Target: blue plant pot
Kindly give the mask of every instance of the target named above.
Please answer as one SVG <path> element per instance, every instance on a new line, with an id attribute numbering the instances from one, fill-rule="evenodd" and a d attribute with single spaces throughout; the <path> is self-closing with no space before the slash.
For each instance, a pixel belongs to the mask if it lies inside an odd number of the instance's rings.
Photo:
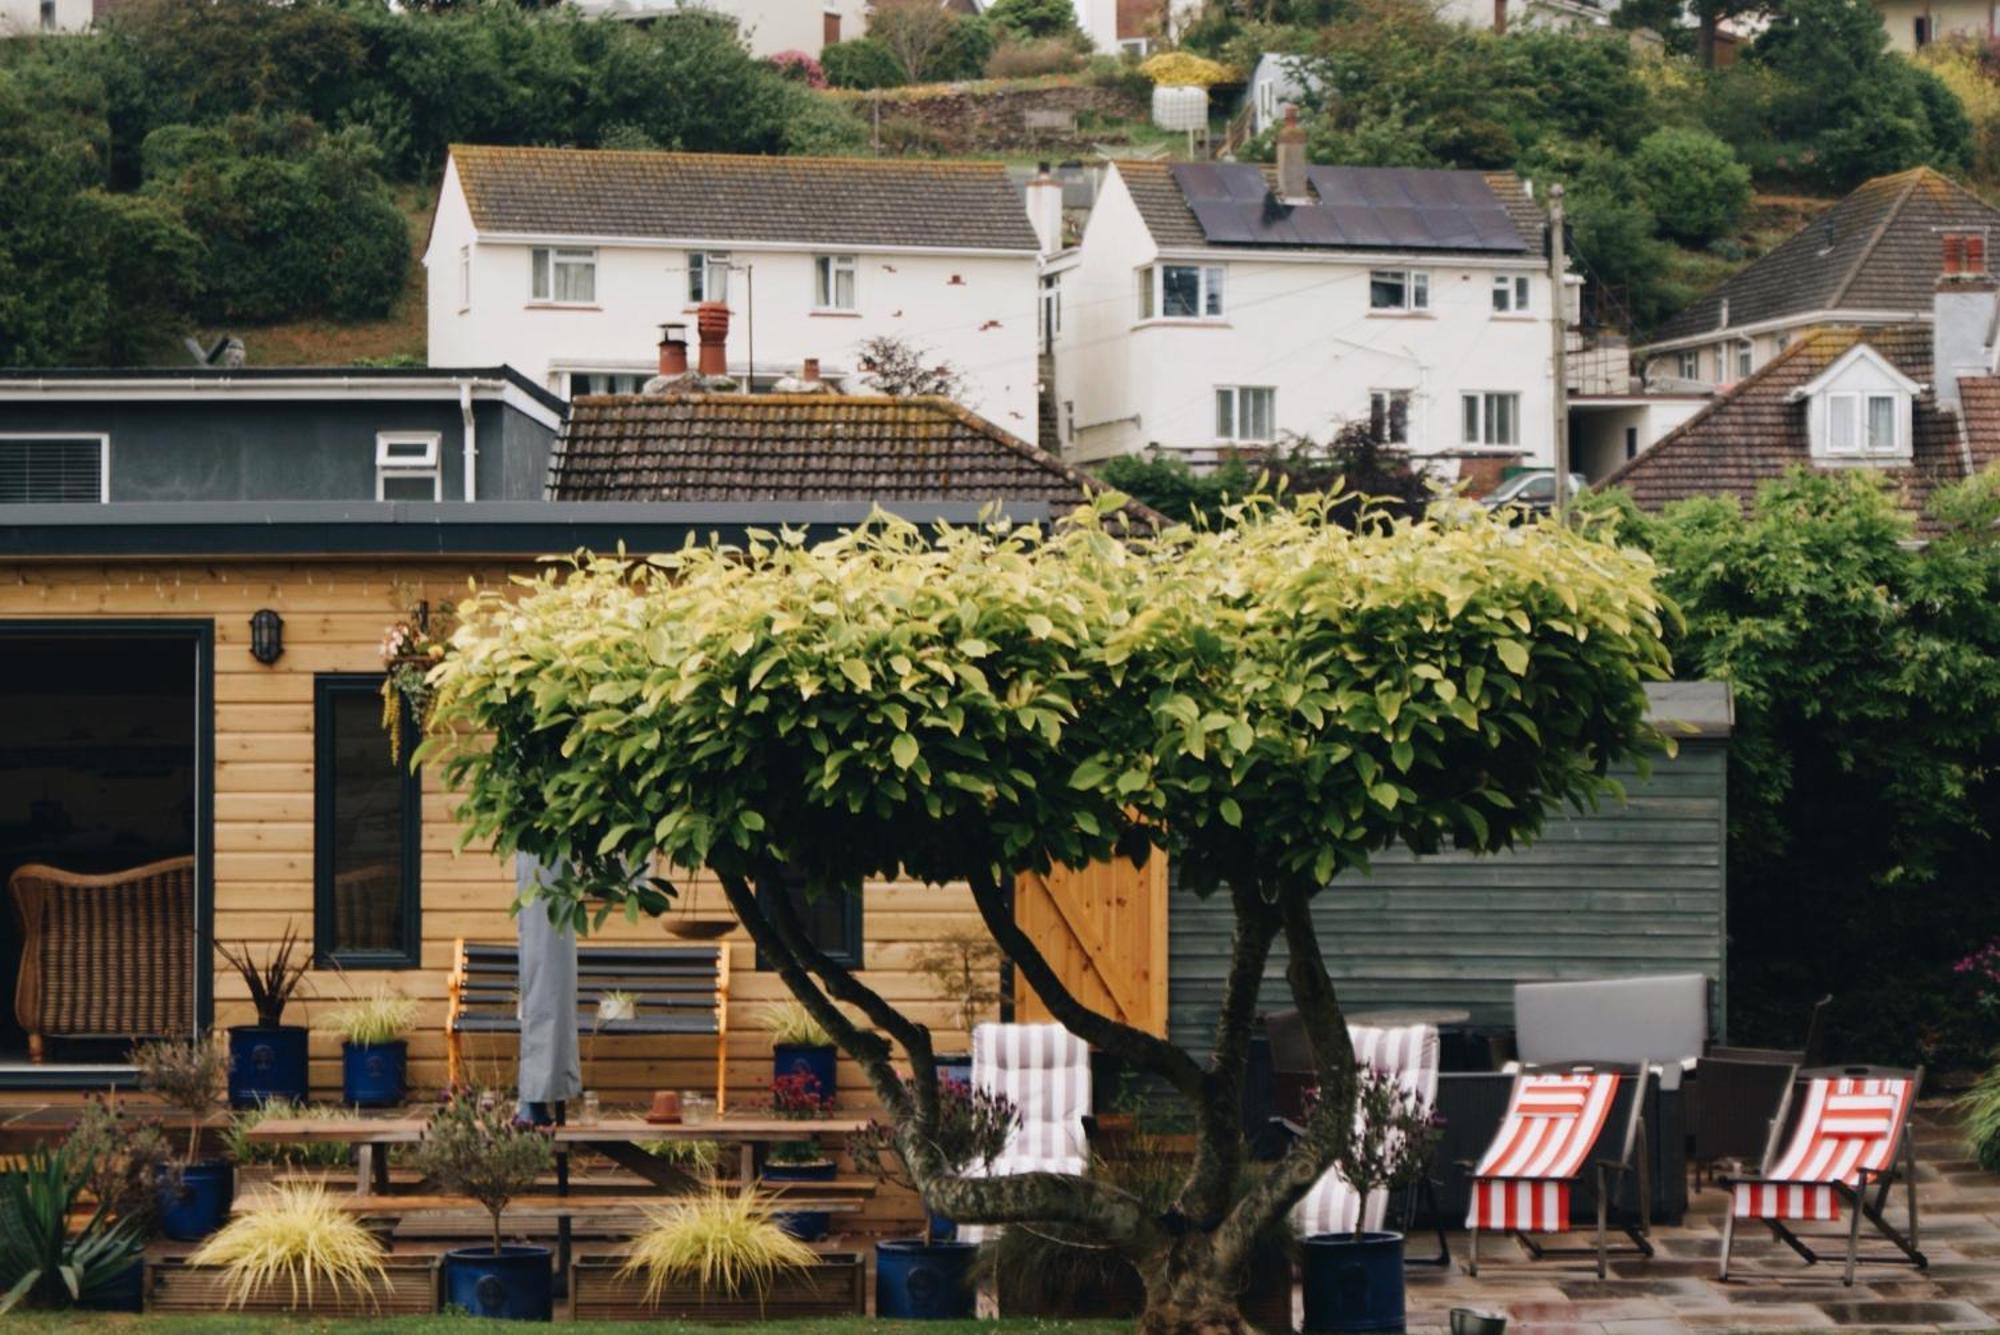
<path id="1" fill-rule="evenodd" d="M 969 1319 L 975 1316 L 976 1297 L 971 1275 L 978 1248 L 976 1244 L 961 1242 L 925 1242 L 911 1238 L 877 1242 L 876 1316 L 888 1319 Z"/>
<path id="2" fill-rule="evenodd" d="M 281 1025 L 277 1026 L 234 1026 L 228 1030 L 229 1065 L 228 1094 L 232 1108 L 248 1108 L 271 1102 L 305 1103 L 309 1097 L 308 1030 L 302 1026 Z"/>
<path id="3" fill-rule="evenodd" d="M 108 1281 L 92 1289 L 85 1290 L 77 1300 L 76 1306 L 81 1310 L 116 1312 L 142 1312 L 144 1305 L 145 1266 L 142 1258 Z"/>
<path id="4" fill-rule="evenodd" d="M 968 1054 L 954 1054 L 937 1057 L 935 1064 L 940 1081 L 953 1080 L 970 1087 L 972 1079 L 972 1057 Z"/>
<path id="5" fill-rule="evenodd" d="M 402 1039 L 383 1044 L 361 1045 L 350 1043 L 343 1044 L 343 1094 L 346 1102 L 357 1107 L 387 1107 L 401 1105 L 405 1099 L 407 1063 L 407 1043 Z"/>
<path id="6" fill-rule="evenodd" d="M 497 1254 L 485 1246 L 450 1250 L 443 1257 L 444 1298 L 448 1307 L 460 1309 L 475 1317 L 550 1322 L 553 1312 L 552 1250 L 540 1246 L 508 1245 Z"/>
<path id="7" fill-rule="evenodd" d="M 837 1063 L 837 1049 L 829 1045 L 779 1044 L 773 1047 L 773 1078 L 801 1075 L 811 1076 L 820 1099 L 832 1099 L 836 1093 Z"/>
<path id="8" fill-rule="evenodd" d="M 788 1211 L 774 1214 L 774 1222 L 789 1235 L 802 1241 L 811 1242 L 825 1238 L 830 1230 L 830 1213 L 825 1211 Z M 766 1163 L 762 1176 L 769 1182 L 830 1182 L 837 1178 L 837 1163 L 829 1160 L 818 1163 L 804 1164 Z"/>
<path id="9" fill-rule="evenodd" d="M 1310 1335 L 1339 1332 L 1402 1332 L 1405 1328 L 1404 1236 L 1398 1233 L 1372 1232 L 1358 1234 L 1324 1234 L 1307 1237 L 1301 1244 L 1305 1331 Z"/>
<path id="10" fill-rule="evenodd" d="M 955 1240 L 958 1234 L 958 1226 L 954 1221 L 926 1209 L 926 1216 L 929 1238 L 934 1241 L 947 1242 Z"/>
<path id="11" fill-rule="evenodd" d="M 219 1230 L 227 1220 L 233 1197 L 233 1166 L 226 1161 L 208 1160 L 187 1166 L 180 1173 L 178 1190 L 172 1184 L 171 1177 L 163 1170 L 160 1185 L 159 1227 L 165 1237 L 179 1241 L 198 1241 Z"/>

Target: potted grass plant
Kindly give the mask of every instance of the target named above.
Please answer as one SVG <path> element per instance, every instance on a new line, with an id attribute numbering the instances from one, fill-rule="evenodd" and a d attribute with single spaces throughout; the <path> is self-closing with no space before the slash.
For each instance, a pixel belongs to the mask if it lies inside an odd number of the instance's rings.
<path id="1" fill-rule="evenodd" d="M 160 1200 L 158 1218 L 163 1235 L 181 1241 L 197 1241 L 216 1231 L 226 1219 L 234 1193 L 233 1165 L 225 1158 L 202 1158 L 202 1139 L 207 1119 L 217 1110 L 225 1089 L 228 1060 L 224 1046 L 204 1036 L 139 1044 L 131 1056 L 141 1088 L 188 1116 L 189 1126 L 187 1152 L 178 1164 L 161 1166 L 157 1178 Z"/>
<path id="2" fill-rule="evenodd" d="M 154 1266 L 151 1309 L 156 1313 L 223 1309 L 332 1316 L 429 1313 L 435 1309 L 436 1270 L 430 1261 L 391 1261 L 382 1242 L 331 1196 L 323 1183 L 285 1184 L 261 1195 L 185 1260 L 171 1259 Z"/>
<path id="3" fill-rule="evenodd" d="M 453 1192 L 473 1197 L 489 1212 L 492 1228 L 492 1248 L 468 1247 L 445 1252 L 443 1267 L 445 1300 L 475 1316 L 546 1321 L 553 1317 L 552 1250 L 536 1245 L 504 1245 L 502 1230 L 503 1213 L 510 1199 L 531 1188 L 554 1163 L 552 1140 L 546 1130 L 515 1120 L 500 1100 L 469 1089 L 450 1092 L 416 1148 L 415 1160 L 418 1170 Z"/>
<path id="4" fill-rule="evenodd" d="M 1393 1232 L 1358 1231 L 1304 1237 L 1300 1246 L 1305 1328 L 1310 1333 L 1401 1331 L 1405 1326 L 1404 1235 Z M 1405 1090 L 1396 1079 L 1364 1067 L 1357 1073 L 1356 1130 L 1335 1165 L 1364 1202 L 1375 1190 L 1408 1188 L 1425 1171 L 1440 1132 L 1432 1109 L 1413 1091 Z"/>
<path id="5" fill-rule="evenodd" d="M 231 1026 L 228 1030 L 228 1094 L 230 1106 L 241 1109 L 272 1101 L 302 1103 L 309 1097 L 308 1029 L 304 1026 L 283 1024 L 284 1012 L 304 983 L 312 962 L 311 952 L 303 947 L 294 924 L 288 922 L 282 937 L 260 956 L 249 943 L 213 942 L 214 950 L 244 982 L 257 1017 L 256 1024 Z"/>
<path id="6" fill-rule="evenodd" d="M 800 1002 L 788 1001 L 762 1007 L 760 1017 L 771 1031 L 773 1043 L 773 1080 L 794 1077 L 806 1077 L 812 1081 L 816 1093 L 830 1105 L 836 1092 L 837 1050 L 829 1034 Z"/>
<path id="7" fill-rule="evenodd" d="M 801 1138 L 776 1141 L 767 1152 L 762 1175 L 766 1182 L 777 1183 L 831 1182 L 837 1175 L 837 1163 L 823 1152 L 817 1141 L 808 1134 Z M 826 1116 L 832 1106 L 831 1098 L 820 1096 L 818 1083 L 806 1072 L 775 1076 L 772 1082 L 771 1112 L 775 1118 L 806 1122 Z M 822 1240 L 830 1230 L 830 1215 L 825 1210 L 811 1211 L 782 1211 L 777 1217 L 778 1226 L 797 1239 L 806 1242 Z"/>
<path id="8" fill-rule="evenodd" d="M 925 1231 L 918 1239 L 885 1239 L 876 1244 L 876 1316 L 909 1319 L 971 1319 L 975 1314 L 974 1269 L 978 1244 L 937 1237 L 937 1216 L 927 1209 Z M 939 1124 L 934 1143 L 954 1173 L 989 1169 L 1019 1124 L 1019 1114 L 1010 1100 L 955 1080 L 941 1080 L 939 1090 Z M 850 1153 L 859 1171 L 918 1191 L 917 1185 L 887 1129 L 873 1123 L 850 1140 Z"/>
<path id="9" fill-rule="evenodd" d="M 407 1065 L 407 1035 L 416 1021 L 418 1006 L 414 1000 L 379 989 L 372 995 L 343 1002 L 324 1013 L 325 1025 L 343 1038 L 343 1100 L 356 1107 L 388 1107 L 400 1105 L 406 1097 Z"/>

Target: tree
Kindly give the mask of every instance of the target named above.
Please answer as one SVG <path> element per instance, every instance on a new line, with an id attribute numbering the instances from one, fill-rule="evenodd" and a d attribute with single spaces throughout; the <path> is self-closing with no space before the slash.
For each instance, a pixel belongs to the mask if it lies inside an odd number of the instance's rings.
<path id="1" fill-rule="evenodd" d="M 950 362 L 934 359 L 927 349 L 892 335 L 878 335 L 862 341 L 856 348 L 857 360 L 864 380 L 875 392 L 894 397 L 932 396 L 956 400 L 963 396 L 967 385 L 964 374 Z"/>
<path id="2" fill-rule="evenodd" d="M 1751 198 L 1751 176 L 1726 143 L 1701 129 L 1665 127 L 1647 136 L 1639 146 L 1632 164 L 1653 214 L 1661 229 L 1682 242 L 1700 246 L 1726 233 L 1740 217 Z"/>
<path id="3" fill-rule="evenodd" d="M 1029 41 L 1077 35 L 1078 29 L 1074 0 L 994 0 L 986 9 L 986 17 L 993 26 L 1018 41 Z"/>
<path id="4" fill-rule="evenodd" d="M 869 17 L 867 37 L 880 43 L 895 59 L 906 83 L 922 83 L 936 79 L 947 66 L 963 19 L 943 6 L 927 0 L 878 0 Z"/>
<path id="5" fill-rule="evenodd" d="M 1508 528 L 1473 507 L 1343 529 L 1310 502 L 1243 516 L 1234 528 L 1127 543 L 1100 526 L 1110 501 L 1051 532 L 962 528 L 929 535 L 888 519 L 814 548 L 795 536 L 547 572 L 518 600 L 494 591 L 470 599 L 440 677 L 427 754 L 461 795 L 462 837 L 569 863 L 576 874 L 521 907 L 575 924 L 648 907 L 619 872 L 629 858 L 708 868 L 787 987 L 860 1065 L 893 1122 L 893 1145 L 932 1210 L 962 1222 L 1076 1225 L 1132 1260 L 1147 1285 L 1146 1331 L 1242 1331 L 1236 1296 L 1250 1248 L 1352 1144 L 1355 1065 L 1309 908 L 1334 876 L 1388 847 L 1496 849 L 1533 836 L 1552 807 L 1604 791 L 1603 768 L 1647 744 L 1641 681 L 1665 670 L 1646 559 L 1554 524 Z M 967 1179 L 936 1152 L 941 1100 L 930 1031 L 811 943 L 788 896 L 759 899 L 756 885 L 784 867 L 814 895 L 851 894 L 877 876 L 968 886 L 988 932 L 1055 1017 L 1080 1037 L 1175 1090 L 1194 1115 L 1197 1143 L 1173 1207 L 1162 1215 L 1102 1181 L 1047 1172 Z M 1012 919 L 1009 889 L 1017 873 L 1147 853 L 1155 844 L 1176 859 L 1188 893 L 1228 896 L 1237 920 L 1228 984 L 1208 1060 L 1084 1005 Z M 1290 996 L 1305 1014 L 1323 1098 L 1294 1150 L 1246 1185 L 1239 1095 L 1264 965 L 1282 938 Z"/>

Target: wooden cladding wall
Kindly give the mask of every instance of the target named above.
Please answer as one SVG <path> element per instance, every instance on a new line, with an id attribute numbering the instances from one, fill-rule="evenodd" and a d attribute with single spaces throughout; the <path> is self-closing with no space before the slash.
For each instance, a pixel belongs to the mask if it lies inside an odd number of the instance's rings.
<path id="1" fill-rule="evenodd" d="M 1470 1010 L 1475 1025 L 1510 1025 L 1514 982 L 1699 971 L 1716 980 L 1717 1033 L 1721 1028 L 1725 953 L 1725 745 L 1717 741 L 1681 741 L 1677 758 L 1657 761 L 1650 780 L 1624 770 L 1628 802 L 1607 798 L 1596 812 L 1552 820 L 1535 845 L 1491 856 L 1382 854 L 1369 874 L 1346 874 L 1316 900 L 1313 918 L 1341 1000 L 1347 1011 L 1415 1006 Z M 1171 927 L 1171 1031 L 1176 1041 L 1207 1052 L 1226 974 L 1232 918 L 1226 898 L 1177 895 Z M 1290 1009 L 1282 938 L 1264 974 L 1260 1010 Z"/>
<path id="2" fill-rule="evenodd" d="M 1156 851 L 1143 869 L 1119 858 L 1077 871 L 1059 867 L 1048 876 L 1024 875 L 1016 883 L 1016 922 L 1039 947 L 1061 980 L 1082 1003 L 1148 1032 L 1166 1035 L 1168 1022 L 1168 869 L 1165 855 Z M 1024 1022 L 1049 1019 L 1048 1011 L 1026 982 L 1016 977 L 1016 1018 Z"/>

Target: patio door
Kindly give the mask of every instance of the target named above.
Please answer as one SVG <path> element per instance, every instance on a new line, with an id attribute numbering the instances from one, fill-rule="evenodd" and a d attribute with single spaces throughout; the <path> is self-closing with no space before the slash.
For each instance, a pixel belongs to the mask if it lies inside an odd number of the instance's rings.
<path id="1" fill-rule="evenodd" d="M 0 718 L 6 718 L 6 744 L 0 747 L 0 996 L 0 1085 L 60 1085 L 125 1065 L 133 1041 L 205 1028 L 212 1003 L 206 924 L 211 882 L 212 624 L 205 621 L 46 621 L 0 621 Z"/>

